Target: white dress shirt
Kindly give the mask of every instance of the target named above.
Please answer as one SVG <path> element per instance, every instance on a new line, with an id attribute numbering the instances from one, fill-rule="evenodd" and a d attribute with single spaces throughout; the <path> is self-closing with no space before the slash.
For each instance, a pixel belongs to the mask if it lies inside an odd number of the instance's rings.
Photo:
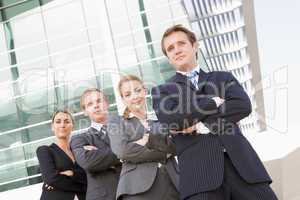
<path id="1" fill-rule="evenodd" d="M 99 132 L 100 132 L 103 126 L 103 124 L 92 121 L 91 123 L 91 127 L 94 128 Z M 104 131 L 102 132 L 105 134 L 106 134 Z"/>

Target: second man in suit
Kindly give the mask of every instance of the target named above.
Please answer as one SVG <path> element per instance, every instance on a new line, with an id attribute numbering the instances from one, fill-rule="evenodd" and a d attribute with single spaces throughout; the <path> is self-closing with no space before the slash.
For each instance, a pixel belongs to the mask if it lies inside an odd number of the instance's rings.
<path id="1" fill-rule="evenodd" d="M 72 137 L 71 142 L 71 147 L 77 161 L 82 168 L 86 171 L 88 184 L 87 191 L 86 200 L 115 200 L 116 190 L 119 179 L 119 175 L 121 170 L 121 164 L 118 158 L 112 151 L 110 145 L 110 141 L 106 129 L 106 125 L 107 121 L 109 104 L 104 94 L 99 89 L 88 89 L 83 94 L 80 101 L 81 107 L 84 112 L 91 120 L 91 126 L 87 130 L 80 134 Z"/>

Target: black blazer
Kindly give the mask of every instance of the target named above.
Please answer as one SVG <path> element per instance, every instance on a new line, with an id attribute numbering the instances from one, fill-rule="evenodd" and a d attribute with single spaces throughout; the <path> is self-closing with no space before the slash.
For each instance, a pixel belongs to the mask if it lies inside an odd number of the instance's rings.
<path id="1" fill-rule="evenodd" d="M 215 189 L 221 185 L 223 180 L 224 162 L 224 155 L 223 150 L 225 148 L 233 164 L 243 179 L 249 183 L 271 182 L 271 180 L 258 156 L 245 137 L 243 136 L 237 123 L 251 113 L 251 105 L 249 97 L 241 86 L 231 73 L 225 72 L 213 72 L 207 73 L 201 70 L 199 71 L 198 91 L 193 85 L 184 75 L 178 73 L 165 84 L 152 88 L 153 107 L 160 122 L 173 128 L 180 130 L 201 121 L 210 129 L 211 134 L 190 135 L 186 136 L 181 134 L 174 136 L 179 163 L 180 173 L 180 182 L 179 186 L 182 199 L 194 194 Z M 215 103 L 211 98 L 217 96 L 225 99 L 225 103 L 218 108 Z"/>
<path id="2" fill-rule="evenodd" d="M 85 200 L 86 186 L 86 176 L 83 170 L 76 162 L 74 163 L 63 150 L 54 143 L 49 146 L 41 146 L 36 150 L 38 161 L 39 159 L 40 169 L 42 174 L 42 178 L 44 182 L 42 190 L 41 200 L 74 200 L 75 193 L 80 200 Z M 75 173 L 73 177 L 69 177 L 64 175 L 60 175 L 59 172 L 66 170 L 71 170 Z M 52 190 L 47 190 L 45 184 L 51 185 L 54 189 Z"/>

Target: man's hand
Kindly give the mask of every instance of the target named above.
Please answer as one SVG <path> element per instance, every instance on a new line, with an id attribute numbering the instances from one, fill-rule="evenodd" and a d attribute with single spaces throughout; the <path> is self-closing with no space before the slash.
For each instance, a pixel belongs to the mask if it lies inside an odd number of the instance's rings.
<path id="1" fill-rule="evenodd" d="M 144 146 L 146 145 L 149 139 L 149 134 L 144 134 L 144 136 L 140 139 L 134 142 L 135 143 L 139 145 Z"/>
<path id="2" fill-rule="evenodd" d="M 187 128 L 180 131 L 174 130 L 170 130 L 170 133 L 175 135 L 179 133 L 186 135 L 188 135 L 194 133 L 197 129 L 196 124 L 192 126 Z"/>
<path id="3" fill-rule="evenodd" d="M 185 129 L 179 131 L 177 130 L 170 130 L 170 133 L 174 135 L 178 134 L 179 133 L 186 135 L 191 135 L 196 132 L 198 134 L 206 134 L 210 132 L 208 128 L 206 127 L 205 126 L 202 122 L 198 122 L 198 123 L 192 126 Z M 219 97 L 214 97 L 212 98 L 215 102 L 217 107 L 221 106 L 225 101 L 225 100 Z"/>
<path id="4" fill-rule="evenodd" d="M 90 145 L 86 145 L 82 147 L 84 148 L 84 149 L 89 151 L 93 150 L 97 150 L 98 148 L 96 146 Z"/>
<path id="5" fill-rule="evenodd" d="M 197 129 L 197 128 L 196 124 L 192 126 L 182 130 L 181 133 L 183 133 L 185 135 L 193 134 Z"/>
<path id="6" fill-rule="evenodd" d="M 71 177 L 75 174 L 74 173 L 72 170 L 67 170 L 65 171 L 59 172 L 59 174 Z"/>
<path id="7" fill-rule="evenodd" d="M 195 133 L 198 134 L 206 134 L 210 133 L 210 131 L 202 122 L 198 122 L 198 123 L 192 126 L 187 128 L 180 131 L 170 130 L 171 135 L 172 134 L 176 134 L 180 133 L 186 135 L 191 135 Z"/>
<path id="8" fill-rule="evenodd" d="M 214 100 L 217 106 L 218 107 L 224 103 L 225 101 L 225 100 L 219 97 L 213 97 L 212 99 Z"/>

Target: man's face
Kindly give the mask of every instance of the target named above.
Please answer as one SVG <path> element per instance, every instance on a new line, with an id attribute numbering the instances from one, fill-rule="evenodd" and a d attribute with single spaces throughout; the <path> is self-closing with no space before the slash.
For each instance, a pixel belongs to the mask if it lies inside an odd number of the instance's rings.
<path id="1" fill-rule="evenodd" d="M 106 121 L 108 112 L 109 105 L 105 98 L 104 94 L 97 91 L 94 91 L 87 94 L 84 99 L 84 104 L 85 108 L 84 112 L 87 117 L 88 115 L 90 119 L 95 122 L 102 123 Z"/>
<path id="2" fill-rule="evenodd" d="M 198 43 L 196 42 L 193 44 L 190 42 L 187 36 L 184 32 L 178 31 L 179 32 L 174 32 L 165 38 L 163 42 L 169 62 L 177 69 L 175 70 L 184 71 L 189 71 L 194 68 L 197 64 L 196 54 L 198 49 Z"/>

